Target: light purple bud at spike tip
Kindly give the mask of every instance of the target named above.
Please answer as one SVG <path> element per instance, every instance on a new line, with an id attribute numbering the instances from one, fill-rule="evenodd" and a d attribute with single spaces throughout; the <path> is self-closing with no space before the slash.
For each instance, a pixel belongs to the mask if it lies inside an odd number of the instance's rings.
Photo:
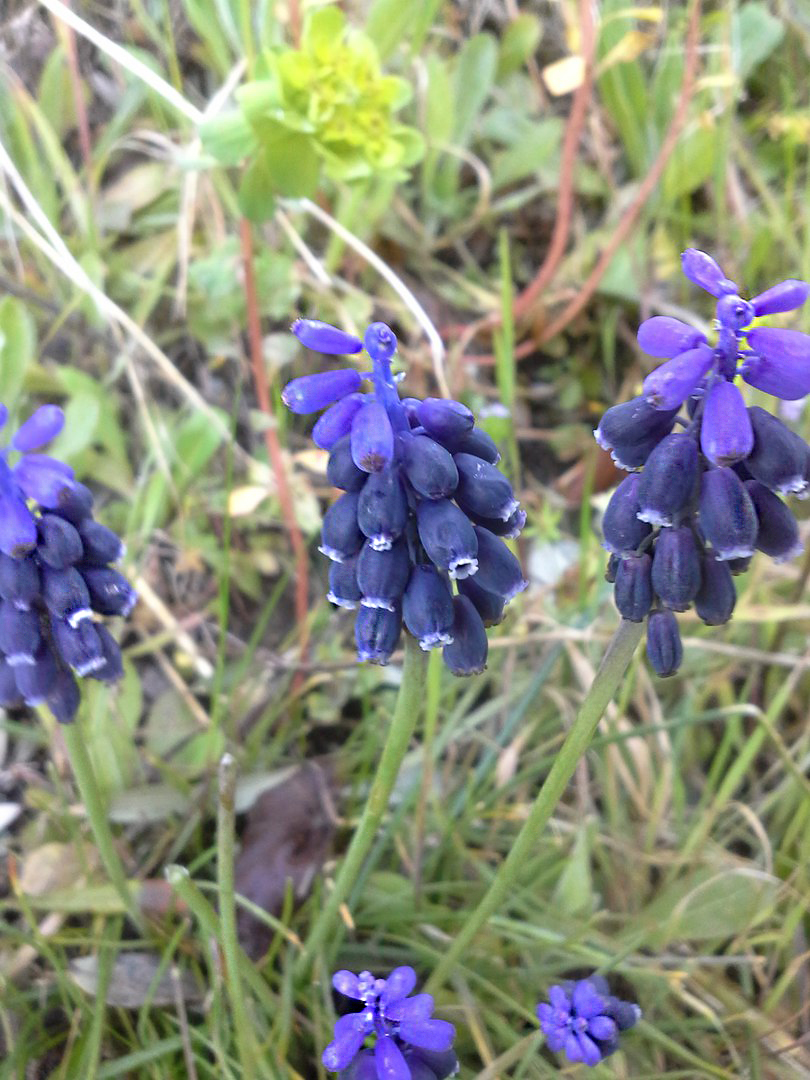
<path id="1" fill-rule="evenodd" d="M 751 300 L 756 317 L 791 311 L 803 305 L 810 293 L 810 284 L 796 279 L 788 279 L 777 284 Z"/>
<path id="2" fill-rule="evenodd" d="M 706 340 L 705 335 L 691 326 L 677 319 L 665 316 L 656 316 L 641 323 L 637 333 L 637 339 L 642 349 L 650 355 L 663 358 L 671 358 L 695 348 Z"/>
<path id="3" fill-rule="evenodd" d="M 362 382 L 362 376 L 353 369 L 340 369 L 301 377 L 293 380 L 286 385 L 281 396 L 284 403 L 293 413 L 303 414 L 314 412 L 324 408 L 348 395 L 357 392 Z"/>
<path id="4" fill-rule="evenodd" d="M 17 450 L 26 453 L 40 448 L 56 437 L 61 431 L 64 425 L 65 419 L 63 410 L 55 405 L 44 405 L 38 409 L 21 426 L 17 431 L 12 441 L 12 447 Z"/>
<path id="5" fill-rule="evenodd" d="M 301 344 L 308 348 L 324 353 L 334 355 L 348 355 L 362 351 L 363 345 L 361 340 L 355 336 L 318 320 L 299 318 L 291 325 L 291 330 Z"/>
<path id="6" fill-rule="evenodd" d="M 689 397 L 709 371 L 713 361 L 713 352 L 707 345 L 701 345 L 696 348 L 682 353 L 661 365 L 643 380 L 643 395 L 648 403 L 659 409 L 668 409 L 677 408 Z"/>
<path id="7" fill-rule="evenodd" d="M 717 466 L 729 465 L 744 458 L 752 451 L 754 439 L 750 419 L 740 390 L 731 382 L 721 380 L 713 385 L 706 395 L 701 431 L 701 448 L 706 457 Z"/>
<path id="8" fill-rule="evenodd" d="M 786 400 L 795 400 L 810 393 L 810 336 L 800 332 L 786 329 L 759 327 L 747 332 L 748 345 L 754 350 L 755 356 L 746 356 L 743 368 L 743 376 L 746 382 L 760 390 Z"/>
<path id="9" fill-rule="evenodd" d="M 368 327 L 364 336 L 364 343 L 366 350 L 374 361 L 383 362 L 389 361 L 397 351 L 397 338 L 385 323 L 375 322 Z"/>
<path id="10" fill-rule="evenodd" d="M 687 278 L 717 298 L 728 293 L 735 293 L 737 289 L 736 284 L 725 277 L 724 273 L 716 261 L 706 253 L 691 247 L 683 252 L 681 258 L 683 272 Z"/>

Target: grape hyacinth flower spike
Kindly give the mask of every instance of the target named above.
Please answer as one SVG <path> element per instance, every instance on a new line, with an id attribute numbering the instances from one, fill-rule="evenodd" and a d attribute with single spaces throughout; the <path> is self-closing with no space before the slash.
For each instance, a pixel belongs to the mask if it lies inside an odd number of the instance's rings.
<path id="1" fill-rule="evenodd" d="M 342 1016 L 336 1022 L 333 1041 L 323 1051 L 322 1062 L 326 1068 L 339 1074 L 339 1080 L 442 1080 L 455 1074 L 458 1064 L 452 1045 L 456 1030 L 449 1022 L 433 1018 L 434 1001 L 430 994 L 422 993 L 411 996 L 416 984 L 416 973 L 410 966 L 397 967 L 387 978 L 377 978 L 367 971 L 356 974 L 341 969 L 333 976 L 332 985 L 340 994 L 364 1004 L 361 1011 Z"/>
<path id="2" fill-rule="evenodd" d="M 364 375 L 349 367 L 293 379 L 282 391 L 282 399 L 294 413 L 322 413 L 313 428 L 313 441 L 328 452 L 327 479 L 343 493 L 325 513 L 320 551 L 331 560 L 329 600 L 342 608 L 358 610 L 355 627 L 358 660 L 387 664 L 405 628 L 425 651 L 442 647 L 445 665 L 456 675 L 478 674 L 486 665 L 488 646 L 485 627 L 499 621 L 506 603 L 527 586 L 520 565 L 503 540 L 517 538 L 526 520 L 508 481 L 496 467 L 500 456 L 491 438 L 475 425 L 473 413 L 460 402 L 433 398 L 400 398 L 391 366 L 397 350 L 397 338 L 385 323 L 371 323 L 362 339 L 316 320 L 297 319 L 291 330 L 302 344 L 321 353 L 351 355 L 365 351 L 372 369 Z M 361 393 L 363 378 L 371 381 L 371 391 Z"/>
<path id="3" fill-rule="evenodd" d="M 549 1003 L 540 1003 L 537 1007 L 537 1015 L 549 1049 L 555 1052 L 564 1051 L 569 1061 L 594 1067 L 618 1049 L 620 1033 L 633 1027 L 642 1016 L 638 1005 L 623 1001 L 610 994 L 606 979 L 594 975 L 576 982 L 568 981 L 549 988 Z"/>
<path id="4" fill-rule="evenodd" d="M 124 545 L 116 534 L 92 518 L 93 495 L 64 463 L 37 451 L 57 436 L 65 423 L 60 407 L 46 404 L 35 411 L 0 451 L 0 707 L 47 704 L 59 722 L 68 723 L 74 719 L 81 699 L 76 675 L 113 683 L 123 675 L 120 649 L 102 621 L 102 616 L 129 615 L 136 600 L 136 592 L 113 565 L 124 556 Z M 8 413 L 0 404 L 0 428 L 4 426 Z"/>
<path id="5" fill-rule="evenodd" d="M 653 316 L 640 325 L 637 338 L 644 352 L 665 361 L 644 380 L 641 396 L 607 410 L 595 432 L 596 439 L 630 475 L 616 488 L 603 519 L 604 546 L 611 554 L 608 579 L 615 583 L 616 605 L 624 619 L 647 623 L 647 655 L 654 670 L 662 677 L 675 674 L 683 658 L 675 612 L 693 606 L 708 626 L 730 620 L 736 596 L 732 575 L 745 571 L 756 549 L 781 562 L 802 552 L 797 521 L 782 496 L 810 497 L 810 446 L 777 417 L 759 406 L 747 406 L 737 379 L 785 401 L 810 395 L 810 336 L 795 330 L 751 325 L 755 319 L 800 308 L 810 294 L 809 284 L 789 278 L 748 301 L 709 254 L 690 248 L 681 257 L 684 275 L 716 298 L 715 343 L 683 321 L 667 316 Z"/>

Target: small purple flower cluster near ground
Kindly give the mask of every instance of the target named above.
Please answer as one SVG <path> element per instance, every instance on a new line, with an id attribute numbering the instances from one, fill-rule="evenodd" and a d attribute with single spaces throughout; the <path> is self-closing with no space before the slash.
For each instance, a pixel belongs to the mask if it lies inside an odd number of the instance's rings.
<path id="1" fill-rule="evenodd" d="M 333 1041 L 324 1050 L 321 1061 L 326 1068 L 339 1074 L 339 1080 L 443 1080 L 458 1073 L 458 1061 L 453 1048 L 455 1029 L 451 1023 L 433 1017 L 434 999 L 429 993 L 412 994 L 416 984 L 416 973 L 410 966 L 400 966 L 384 979 L 365 971 L 358 975 L 342 969 L 333 976 L 332 985 L 337 992 L 363 1004 L 362 1010 L 340 1016 L 335 1025 Z M 620 1033 L 634 1026 L 642 1014 L 638 1006 L 611 996 L 606 979 L 595 975 L 586 979 L 549 988 L 550 1004 L 538 1004 L 537 1015 L 549 1049 L 555 1052 L 564 1051 L 570 1061 L 594 1066 L 618 1049 Z"/>
<path id="2" fill-rule="evenodd" d="M 658 676 L 674 675 L 682 662 L 682 647 L 675 613 L 693 607 L 708 626 L 729 621 L 737 599 L 733 576 L 746 570 L 756 549 L 781 563 L 802 551 L 796 519 L 781 496 L 810 496 L 810 446 L 765 408 L 747 405 L 735 380 L 738 375 L 749 385 L 783 400 L 796 400 L 810 393 L 810 336 L 794 330 L 750 325 L 755 318 L 800 308 L 810 292 L 808 283 L 787 279 L 748 301 L 709 254 L 690 248 L 681 256 L 685 276 L 717 298 L 714 345 L 709 345 L 704 334 L 678 319 L 659 315 L 640 324 L 638 341 L 647 354 L 666 360 L 645 379 L 640 397 L 608 409 L 595 432 L 597 441 L 629 475 L 616 489 L 603 518 L 604 547 L 611 553 L 607 573 L 620 615 L 634 622 L 647 621 L 647 655 Z"/>
<path id="3" fill-rule="evenodd" d="M 595 975 L 582 980 L 552 986 L 549 990 L 550 1004 L 542 1003 L 537 1006 L 537 1014 L 549 1048 L 554 1051 L 563 1051 L 571 1062 L 594 1066 L 618 1049 L 620 1033 L 634 1026 L 642 1014 L 638 1005 L 623 1001 L 610 994 L 606 979 Z"/>
<path id="4" fill-rule="evenodd" d="M 430 994 L 422 993 L 411 996 L 416 984 L 416 973 L 412 967 L 402 966 L 395 969 L 386 979 L 376 978 L 367 970 L 357 975 L 342 969 L 333 976 L 332 984 L 339 993 L 364 1004 L 361 1011 L 342 1016 L 336 1022 L 333 1042 L 326 1048 L 322 1056 L 324 1067 L 339 1072 L 341 1080 L 443 1080 L 457 1071 L 458 1063 L 452 1048 L 456 1028 L 450 1023 L 433 1017 L 434 1001 Z M 374 1046 L 364 1046 L 370 1038 Z"/>
<path id="5" fill-rule="evenodd" d="M 124 555 L 124 545 L 116 534 L 92 518 L 93 494 L 75 478 L 72 468 L 37 451 L 57 436 L 65 423 L 61 408 L 46 404 L 35 411 L 0 452 L 0 706 L 47 704 L 60 723 L 74 720 L 81 698 L 75 675 L 112 683 L 123 675 L 120 648 L 99 617 L 129 614 L 137 596 L 127 580 L 112 565 Z M 4 426 L 9 413 L 0 404 L 0 429 Z"/>
<path id="6" fill-rule="evenodd" d="M 444 663 L 455 675 L 472 675 L 485 669 L 488 649 L 486 627 L 500 622 L 505 604 L 527 586 L 518 561 L 501 539 L 518 536 L 526 520 L 508 481 L 496 467 L 500 456 L 492 439 L 475 424 L 473 413 L 460 402 L 449 400 L 400 398 L 391 368 L 398 341 L 389 327 L 380 322 L 369 325 L 363 340 L 316 320 L 298 319 L 291 329 L 303 346 L 333 355 L 367 352 L 373 369 L 365 376 L 352 367 L 296 378 L 283 389 L 282 400 L 293 412 L 305 414 L 326 409 L 314 425 L 312 436 L 316 446 L 329 451 L 327 478 L 344 493 L 325 513 L 320 550 L 331 560 L 328 600 L 341 607 L 357 610 L 355 634 L 359 660 L 387 664 L 399 640 L 403 624 L 425 650 L 442 647 Z M 360 391 L 364 377 L 371 380 L 373 388 L 368 394 Z"/>

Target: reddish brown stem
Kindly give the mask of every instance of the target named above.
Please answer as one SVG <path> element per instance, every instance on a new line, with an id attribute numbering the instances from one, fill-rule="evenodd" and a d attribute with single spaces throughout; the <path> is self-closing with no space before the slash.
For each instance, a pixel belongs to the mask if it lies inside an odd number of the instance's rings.
<path id="1" fill-rule="evenodd" d="M 592 297 L 617 250 L 630 234 L 644 205 L 655 189 L 672 154 L 687 118 L 688 110 L 696 80 L 698 60 L 699 30 L 701 10 L 701 0 L 694 0 L 688 28 L 685 55 L 684 73 L 677 106 L 668 130 L 654 163 L 639 187 L 635 198 L 622 217 L 594 268 L 577 295 L 556 319 L 543 329 L 538 344 L 549 341 L 560 333 L 586 305 Z"/>
<path id="2" fill-rule="evenodd" d="M 247 316 L 247 323 L 253 379 L 259 408 L 269 420 L 264 433 L 269 458 L 276 480 L 278 497 L 282 515 L 289 536 L 295 559 L 295 609 L 298 624 L 301 662 L 306 663 L 309 631 L 308 616 L 308 597 L 309 591 L 307 550 L 295 516 L 292 494 L 283 459 L 263 356 L 260 318 L 255 277 L 251 224 L 244 217 L 240 223 L 240 232 Z"/>

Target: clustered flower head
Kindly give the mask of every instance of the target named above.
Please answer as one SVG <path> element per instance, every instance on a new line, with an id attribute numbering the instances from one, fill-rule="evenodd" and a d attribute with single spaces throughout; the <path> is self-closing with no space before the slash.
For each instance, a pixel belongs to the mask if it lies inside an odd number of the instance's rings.
<path id="1" fill-rule="evenodd" d="M 112 565 L 124 555 L 124 545 L 114 532 L 92 519 L 93 494 L 75 478 L 72 468 L 38 450 L 57 436 L 64 424 L 64 412 L 54 404 L 37 408 L 0 453 L 0 706 L 47 704 L 59 722 L 73 721 L 81 698 L 75 675 L 112 683 L 123 675 L 121 650 L 99 617 L 129 614 L 137 597 L 129 583 Z M 5 425 L 9 412 L 0 403 L 0 429 Z"/>
<path id="2" fill-rule="evenodd" d="M 709 254 L 690 248 L 681 256 L 685 276 L 717 298 L 714 346 L 700 331 L 674 318 L 659 315 L 640 324 L 638 342 L 647 353 L 666 360 L 644 380 L 641 396 L 607 410 L 595 432 L 596 439 L 630 475 L 621 482 L 608 505 L 603 522 L 604 547 L 611 553 L 607 577 L 615 586 L 615 602 L 623 618 L 638 622 L 647 619 L 647 655 L 660 677 L 675 674 L 683 657 L 676 615 L 694 605 L 698 615 L 709 626 L 729 621 L 737 599 L 733 575 L 745 572 L 756 549 L 781 563 L 802 551 L 796 518 L 780 496 L 794 494 L 803 499 L 810 494 L 810 449 L 804 440 L 763 407 L 747 406 L 735 379 L 739 374 L 749 385 L 783 400 L 796 400 L 810 393 L 810 336 L 793 330 L 750 325 L 757 317 L 790 311 L 802 305 L 810 292 L 808 283 L 787 279 L 748 301 Z"/>
<path id="3" fill-rule="evenodd" d="M 403 623 L 424 650 L 442 647 L 444 663 L 455 675 L 471 675 L 485 669 L 488 647 L 485 627 L 500 622 L 505 604 L 527 586 L 518 561 L 501 539 L 517 537 L 526 520 L 509 483 L 496 466 L 500 456 L 492 439 L 475 425 L 473 413 L 460 402 L 442 399 L 401 399 L 390 367 L 398 345 L 394 333 L 382 322 L 370 324 L 363 340 L 316 320 L 298 319 L 291 328 L 301 344 L 328 354 L 358 354 L 364 347 L 373 364 L 366 377 L 352 367 L 296 378 L 285 387 L 281 398 L 294 413 L 310 413 L 324 409 L 311 434 L 316 445 L 329 451 L 327 478 L 345 493 L 328 509 L 323 522 L 321 551 L 331 560 L 329 600 L 336 605 L 358 611 L 355 632 L 359 660 L 386 664 L 398 643 Z M 371 379 L 373 391 L 364 394 L 360 389 L 364 377 Z"/>
<path id="4" fill-rule="evenodd" d="M 623 1001 L 610 994 L 606 980 L 600 976 L 593 975 L 585 979 L 553 986 L 549 990 L 550 1003 L 540 1003 L 537 1007 L 537 1015 L 549 1049 L 556 1052 L 563 1051 L 571 1062 L 594 1066 L 618 1049 L 620 1033 L 634 1026 L 642 1014 L 638 1005 Z"/>
<path id="5" fill-rule="evenodd" d="M 451 1023 L 433 1017 L 434 1001 L 430 994 L 422 993 L 411 996 L 416 984 L 416 973 L 410 966 L 400 966 L 385 979 L 377 978 L 366 970 L 357 975 L 345 970 L 338 971 L 332 978 L 333 987 L 340 993 L 363 1004 L 363 1010 L 340 1017 L 335 1024 L 334 1039 L 323 1052 L 322 1061 L 327 1069 L 339 1072 L 341 1080 L 443 1080 L 457 1072 L 458 1063 L 452 1046 L 456 1031 Z"/>

